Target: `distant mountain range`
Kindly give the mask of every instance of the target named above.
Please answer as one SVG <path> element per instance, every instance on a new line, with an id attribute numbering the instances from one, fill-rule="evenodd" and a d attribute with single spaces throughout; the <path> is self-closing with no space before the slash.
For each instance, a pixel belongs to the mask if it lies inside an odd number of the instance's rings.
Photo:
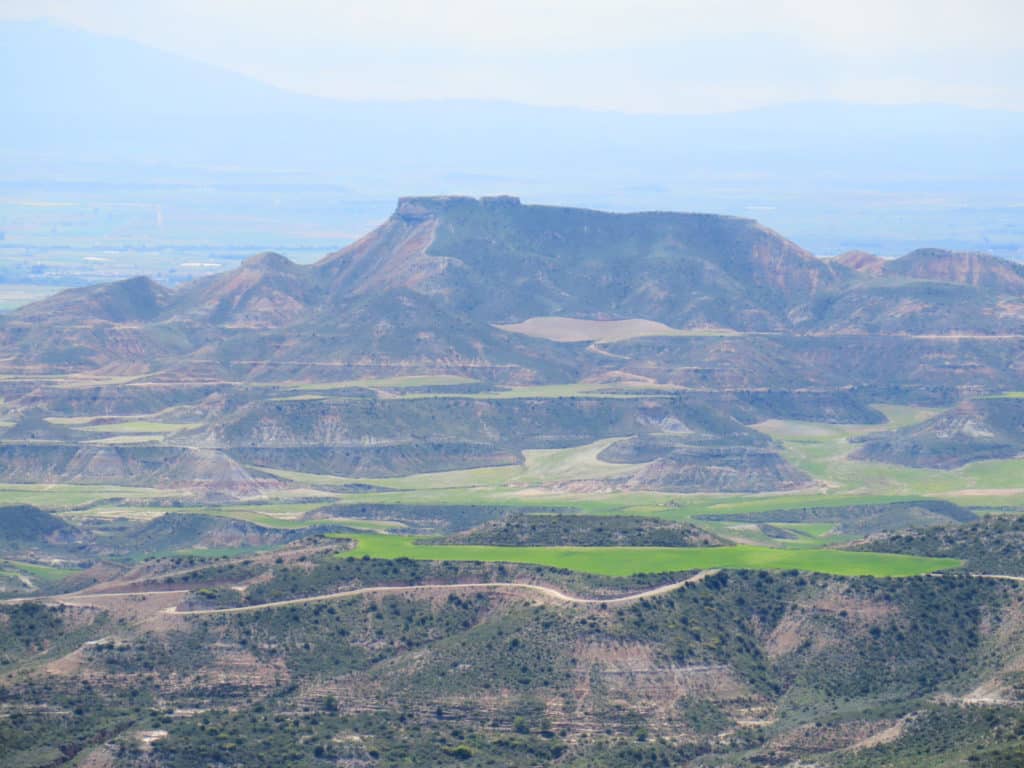
<path id="1" fill-rule="evenodd" d="M 1024 114 L 934 105 L 881 106 L 834 103 L 808 103 L 717 115 L 639 115 L 475 101 L 411 102 L 342 102 L 301 95 L 131 42 L 40 22 L 0 23 L 0 93 L 6 118 L 0 123 L 0 170 L 9 181 L 192 183 L 329 183 L 350 189 L 350 197 L 389 197 L 403 191 L 462 191 L 485 195 L 513 189 L 535 200 L 630 210 L 661 208 L 731 211 L 755 210 L 775 226 L 799 234 L 813 251 L 840 241 L 875 250 L 873 243 L 919 243 L 922 236 L 1014 254 L 1022 247 L 1016 180 L 1024 176 Z"/>
<path id="2" fill-rule="evenodd" d="M 1011 360 L 1024 336 L 1024 266 L 983 254 L 922 250 L 891 261 L 861 253 L 821 260 L 753 220 L 721 216 L 657 212 L 629 214 L 522 204 L 517 198 L 419 197 L 401 199 L 393 215 L 380 227 L 348 247 L 305 267 L 270 252 L 251 257 L 235 270 L 194 281 L 172 291 L 144 277 L 68 291 L 16 311 L 0 322 L 7 369 L 41 365 L 58 372 L 91 370 L 202 371 L 233 379 L 333 378 L 404 373 L 468 375 L 496 382 L 562 382 L 595 375 L 606 380 L 637 376 L 664 383 L 795 388 L 818 386 L 1006 387 L 1014 378 Z M 561 341 L 566 322 L 654 322 L 606 341 L 596 330 L 590 343 Z"/>
<path id="3" fill-rule="evenodd" d="M 1024 114 L 933 105 L 893 106 L 811 103 L 717 115 L 643 115 L 479 101 L 349 102 L 317 98 L 277 89 L 246 77 L 127 41 L 42 22 L 0 23 L 0 91 L 7 114 L 0 131 L 5 154 L 30 152 L 96 161 L 118 159 L 163 165 L 198 166 L 271 172 L 297 171 L 338 180 L 400 178 L 406 189 L 451 174 L 449 181 L 503 187 L 532 179 L 615 180 L 621 185 L 649 185 L 742 173 L 748 182 L 765 173 L 789 175 L 827 185 L 839 179 L 883 180 L 1012 178 L 1024 172 L 1020 141 L 1024 133 Z"/>

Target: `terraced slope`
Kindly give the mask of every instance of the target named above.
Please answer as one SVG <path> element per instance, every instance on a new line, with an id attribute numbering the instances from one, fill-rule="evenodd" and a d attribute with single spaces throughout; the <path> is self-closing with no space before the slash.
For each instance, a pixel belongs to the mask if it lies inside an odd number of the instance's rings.
<path id="1" fill-rule="evenodd" d="M 862 438 L 863 445 L 852 455 L 859 458 L 917 467 L 952 468 L 980 460 L 1011 458 L 1024 454 L 1024 399 L 1015 397 L 993 397 L 967 401 L 919 424 L 896 431 Z"/>

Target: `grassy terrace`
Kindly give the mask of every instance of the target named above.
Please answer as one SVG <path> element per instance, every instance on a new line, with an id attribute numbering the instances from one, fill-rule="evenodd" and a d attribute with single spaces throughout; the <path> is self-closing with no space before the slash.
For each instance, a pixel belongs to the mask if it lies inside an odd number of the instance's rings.
<path id="1" fill-rule="evenodd" d="M 303 514 L 322 505 L 322 503 L 282 503 L 278 504 L 247 504 L 184 506 L 166 507 L 122 505 L 100 505 L 77 511 L 65 512 L 61 515 L 72 522 L 76 518 L 101 519 L 124 519 L 138 521 L 149 521 L 169 512 L 180 514 L 193 514 L 239 520 L 274 529 L 295 530 L 329 524 L 343 525 L 355 529 L 370 532 L 384 532 L 403 527 L 398 523 L 382 520 L 372 520 L 350 517 L 339 517 L 304 519 Z"/>
<path id="2" fill-rule="evenodd" d="M 526 450 L 521 464 L 390 477 L 343 477 L 258 468 L 296 484 L 272 491 L 257 503 L 181 506 L 174 510 L 234 518 L 274 528 L 300 528 L 323 522 L 339 523 L 376 535 L 402 528 L 399 523 L 363 519 L 359 506 L 396 504 L 433 506 L 467 505 L 554 508 L 594 515 L 632 514 L 693 523 L 739 545 L 711 550 L 529 549 L 439 546 L 398 536 L 365 537 L 359 551 L 375 556 L 438 559 L 513 560 L 608 574 L 714 567 L 801 569 L 840 574 L 905 575 L 956 566 L 954 561 L 937 562 L 822 549 L 851 539 L 825 517 L 813 522 L 779 522 L 766 529 L 747 520 L 703 520 L 704 515 L 752 514 L 771 510 L 878 504 L 924 498 L 948 499 L 980 511 L 1024 507 L 1024 459 L 978 462 L 953 471 L 912 468 L 851 460 L 856 436 L 918 422 L 935 413 L 927 409 L 883 405 L 888 425 L 848 425 L 776 420 L 756 425 L 780 444 L 787 460 L 817 481 L 814 486 L 795 492 L 752 494 L 706 493 L 685 494 L 623 489 L 619 481 L 644 466 L 609 463 L 598 458 L 601 452 L 620 437 L 562 449 Z M 70 516 L 152 519 L 170 508 L 154 503 L 160 498 L 180 495 L 178 491 L 136 487 L 29 484 L 0 484 L 0 504 L 30 503 Z M 83 418 L 54 420 L 73 427 L 122 432 L 112 440 L 146 439 L 193 425 L 161 420 L 162 413 L 131 416 L 114 425 L 94 425 Z M 469 383 L 460 377 L 408 377 L 361 380 L 364 385 L 394 388 Z M 331 521 L 304 519 L 307 512 L 331 502 L 341 505 Z M 579 487 L 566 486 L 564 481 L 586 481 Z M 511 396 L 525 396 L 523 390 L 513 390 Z"/>
<path id="3" fill-rule="evenodd" d="M 626 576 L 642 573 L 675 572 L 710 568 L 799 570 L 846 576 L 865 575 L 883 577 L 913 576 L 962 566 L 960 560 L 820 549 L 792 550 L 747 546 L 694 548 L 648 547 L 512 547 L 477 545 L 437 545 L 418 537 L 390 535 L 358 536 L 355 554 L 385 559 L 407 558 L 419 560 L 436 560 L 510 562 L 563 568 L 575 571 L 610 576 Z"/>
<path id="4" fill-rule="evenodd" d="M 4 593 L 10 590 L 16 594 L 24 590 L 49 589 L 74 573 L 76 569 L 69 569 L 8 559 L 0 558 L 0 593 Z"/>
<path id="5" fill-rule="evenodd" d="M 347 389 L 352 388 L 385 389 L 396 389 L 435 386 L 457 386 L 477 383 L 476 379 L 462 376 L 450 375 L 412 375 L 381 378 L 367 378 L 336 382 L 316 383 L 299 383 L 291 385 L 296 389 L 313 390 Z"/>
<path id="6" fill-rule="evenodd" d="M 777 420 L 757 426 L 780 443 L 786 459 L 816 480 L 816 487 L 795 492 L 755 494 L 683 494 L 605 489 L 601 492 L 575 492 L 553 485 L 561 480 L 606 480 L 631 475 L 639 466 L 607 463 L 597 457 L 615 438 L 565 449 L 524 451 L 523 464 L 393 477 L 367 478 L 338 477 L 273 470 L 266 471 L 327 493 L 362 482 L 375 487 L 375 491 L 337 494 L 340 504 L 384 504 L 393 503 L 439 505 L 462 504 L 562 507 L 590 514 L 633 514 L 694 522 L 723 537 L 776 550 L 810 550 L 849 539 L 835 533 L 829 522 L 775 525 L 797 535 L 791 539 L 770 538 L 752 524 L 698 520 L 701 515 L 746 514 L 782 509 L 879 504 L 925 498 L 947 499 L 980 510 L 1024 506 L 1024 461 L 1017 459 L 978 462 L 953 471 L 912 468 L 853 460 L 848 455 L 857 447 L 851 440 L 860 435 L 915 423 L 933 415 L 933 410 L 895 406 L 881 406 L 890 422 L 886 425 L 846 425 Z"/>
<path id="7" fill-rule="evenodd" d="M 974 506 L 1024 505 L 1024 461 L 1013 459 L 977 462 L 957 470 L 922 469 L 852 460 L 848 456 L 856 447 L 849 439 L 886 427 L 778 421 L 760 424 L 759 428 L 780 442 L 786 459 L 818 481 L 818 488 L 790 493 L 746 494 L 677 494 L 653 492 L 611 492 L 599 494 L 578 494 L 551 491 L 550 482 L 562 480 L 589 480 L 628 476 L 641 466 L 605 462 L 597 457 L 615 438 L 565 449 L 526 450 L 522 464 L 392 477 L 364 478 L 321 475 L 266 468 L 267 472 L 295 482 L 326 490 L 363 482 L 380 490 L 364 494 L 343 494 L 341 500 L 356 503 L 470 503 L 573 506 L 590 513 L 632 512 L 682 520 L 701 513 L 750 512 L 793 507 L 883 503 L 924 497 L 949 499 Z M 932 412 L 919 409 L 886 408 L 893 426 L 924 418 Z"/>
<path id="8" fill-rule="evenodd" d="M 1017 459 L 980 461 L 952 470 L 907 467 L 848 458 L 856 447 L 850 440 L 869 433 L 915 424 L 935 414 L 934 410 L 896 406 L 881 406 L 889 421 L 885 427 L 857 425 L 827 424 L 793 421 L 771 421 L 760 424 L 757 428 L 782 443 L 786 460 L 816 479 L 828 495 L 851 495 L 913 498 L 918 497 L 940 498 L 973 506 L 1007 506 L 1024 505 L 1024 461 Z"/>
<path id="9" fill-rule="evenodd" d="M 173 490 L 107 485 L 82 485 L 31 483 L 0 483 L 0 505 L 29 504 L 52 510 L 58 510 L 90 504 L 109 499 L 128 499 L 140 502 L 153 499 L 171 497 L 178 495 Z"/>
<path id="10" fill-rule="evenodd" d="M 20 572 L 26 574 L 39 581 L 46 582 L 54 582 L 59 581 L 75 571 L 70 569 L 6 559 L 0 559 L 0 572 Z"/>

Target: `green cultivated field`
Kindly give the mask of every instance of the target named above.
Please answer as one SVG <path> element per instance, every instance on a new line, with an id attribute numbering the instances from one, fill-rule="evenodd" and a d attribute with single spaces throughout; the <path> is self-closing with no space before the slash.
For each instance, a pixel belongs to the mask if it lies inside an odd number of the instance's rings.
<path id="1" fill-rule="evenodd" d="M 33 577 L 45 581 L 59 581 L 75 571 L 73 569 L 69 569 L 11 560 L 0 560 L 0 567 L 9 568 L 27 573 Z"/>
<path id="2" fill-rule="evenodd" d="M 459 492 L 466 492 L 478 499 L 502 488 L 519 488 L 568 479 L 595 479 L 626 476 L 642 468 L 644 464 L 617 464 L 600 460 L 598 456 L 604 449 L 621 438 L 610 438 L 571 448 L 545 449 L 528 449 L 523 451 L 524 463 L 519 464 L 425 473 L 399 477 L 361 478 L 319 475 L 262 467 L 260 470 L 294 481 L 326 486 L 362 483 L 398 491 L 415 491 L 442 490 L 458 496 Z M 360 501 L 377 500 L 382 494 L 376 492 L 370 496 L 362 495 Z M 450 499 L 449 503 L 462 503 Z"/>
<path id="3" fill-rule="evenodd" d="M 175 491 L 140 487 L 113 486 L 103 485 L 37 484 L 4 483 L 0 485 L 0 506 L 5 505 L 30 504 L 46 509 L 57 510 L 94 503 L 107 499 L 142 500 L 176 496 Z"/>
<path id="4" fill-rule="evenodd" d="M 941 498 L 974 506 L 1024 506 L 1024 460 L 1014 459 L 977 462 L 956 470 L 921 469 L 853 460 L 848 455 L 857 447 L 850 438 L 917 422 L 933 415 L 933 410 L 895 406 L 881 406 L 890 421 L 885 425 L 849 425 L 777 420 L 760 424 L 758 428 L 781 443 L 785 458 L 814 479 L 819 487 L 786 493 L 742 494 L 707 493 L 685 494 L 607 490 L 599 494 L 574 493 L 552 488 L 551 483 L 569 480 L 594 480 L 625 477 L 639 470 L 643 465 L 614 464 L 598 459 L 600 452 L 617 439 L 611 438 L 571 448 L 523 451 L 523 464 L 417 474 L 398 477 L 338 477 L 267 468 L 261 470 L 324 491 L 364 482 L 379 489 L 371 493 L 345 493 L 338 499 L 343 503 L 394 503 L 564 506 L 595 514 L 641 514 L 682 521 L 701 514 L 744 513 L 784 508 L 877 504 L 923 498 Z M 814 537 L 822 536 L 825 529 L 805 530 Z"/>
<path id="5" fill-rule="evenodd" d="M 7 559 L 0 559 L 0 593 L 5 591 L 5 585 L 17 585 L 32 590 L 51 587 L 74 573 L 75 570 Z"/>
<path id="6" fill-rule="evenodd" d="M 848 425 L 776 420 L 756 426 L 779 442 L 787 459 L 815 479 L 816 485 L 793 492 L 755 494 L 687 493 L 624 490 L 619 483 L 645 465 L 614 464 L 598 457 L 617 437 L 566 448 L 525 450 L 521 464 L 426 473 L 394 477 L 346 477 L 257 468 L 297 484 L 288 488 L 272 489 L 256 503 L 175 507 L 176 511 L 231 517 L 274 528 L 301 528 L 331 521 L 374 534 L 402 528 L 399 523 L 361 519 L 360 505 L 400 504 L 439 507 L 458 505 L 556 509 L 593 515 L 635 515 L 689 522 L 735 542 L 737 546 L 712 549 L 521 549 L 432 545 L 397 536 L 364 538 L 360 551 L 376 556 L 432 559 L 513 560 L 602 574 L 681 570 L 710 567 L 802 569 L 838 574 L 909 575 L 957 565 L 952 561 L 934 561 L 822 549 L 851 539 L 837 530 L 837 522 L 777 523 L 766 529 L 751 521 L 703 520 L 704 515 L 749 514 L 781 509 L 880 504 L 926 498 L 947 499 L 975 509 L 1024 507 L 1024 459 L 977 462 L 952 471 L 913 468 L 853 460 L 848 456 L 857 446 L 852 437 L 914 423 L 933 415 L 929 409 L 881 406 L 890 422 L 884 425 Z M 32 504 L 73 517 L 152 519 L 169 508 L 153 505 L 158 498 L 178 495 L 174 490 L 96 485 L 0 484 L 0 504 Z M 166 413 L 129 416 L 114 424 L 97 425 L 85 416 L 51 420 L 80 429 L 121 433 L 105 441 L 149 440 L 195 424 L 165 420 Z M 468 383 L 460 377 L 408 377 L 361 380 L 363 385 L 400 387 Z M 304 514 L 331 501 L 341 506 L 332 520 L 305 520 Z M 511 390 L 509 397 L 542 390 L 556 397 L 555 387 Z M 569 488 L 565 481 L 584 481 L 594 487 Z M 373 490 L 354 487 L 358 484 L 374 486 Z M 565 385 L 590 389 L 592 385 Z"/>
<path id="7" fill-rule="evenodd" d="M 647 385 L 639 386 L 577 383 L 575 384 L 563 384 L 524 386 L 454 395 L 445 393 L 413 392 L 398 395 L 401 399 L 454 398 L 481 400 L 535 399 L 540 398 L 570 398 L 581 397 L 593 399 L 626 399 L 667 397 L 680 389 L 666 385 Z"/>
<path id="8" fill-rule="evenodd" d="M 846 576 L 868 575 L 882 577 L 913 576 L 962 566 L 956 559 L 827 550 L 789 550 L 749 546 L 694 548 L 646 547 L 511 547 L 476 545 L 432 545 L 417 537 L 390 535 L 358 536 L 354 554 L 386 559 L 405 558 L 420 560 L 437 560 L 510 562 L 554 567 L 607 576 L 628 576 L 640 573 L 672 572 L 714 568 L 799 570 Z"/>
<path id="9" fill-rule="evenodd" d="M 458 386 L 476 383 L 475 379 L 467 377 L 452 375 L 412 375 L 383 378 L 367 378 L 336 382 L 318 383 L 297 383 L 293 385 L 295 389 L 317 390 L 347 389 L 356 388 L 381 389 L 396 389 L 435 386 Z"/>
<path id="10" fill-rule="evenodd" d="M 1024 505 L 1024 459 L 1003 459 L 974 462 L 953 470 L 921 468 L 850 459 L 849 455 L 858 447 L 850 438 L 910 425 L 924 420 L 935 414 L 934 410 L 901 406 L 879 406 L 890 422 L 883 426 L 848 425 L 776 420 L 762 423 L 756 427 L 784 445 L 783 456 L 792 464 L 817 480 L 829 496 L 846 495 L 895 498 L 934 497 L 975 506 L 1009 506 Z"/>

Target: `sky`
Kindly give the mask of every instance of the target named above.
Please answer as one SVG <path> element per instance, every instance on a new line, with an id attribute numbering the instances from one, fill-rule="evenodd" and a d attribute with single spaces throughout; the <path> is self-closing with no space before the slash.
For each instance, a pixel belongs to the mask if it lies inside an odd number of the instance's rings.
<path id="1" fill-rule="evenodd" d="M 1024 111 L 1024 2 L 1017 0 L 490 0 L 144 0 L 0 0 L 0 19 L 49 19 L 98 33 L 130 39 L 228 69 L 295 92 L 349 100 L 479 99 L 643 113 L 709 113 L 815 100 L 894 104 L 933 102 Z"/>

